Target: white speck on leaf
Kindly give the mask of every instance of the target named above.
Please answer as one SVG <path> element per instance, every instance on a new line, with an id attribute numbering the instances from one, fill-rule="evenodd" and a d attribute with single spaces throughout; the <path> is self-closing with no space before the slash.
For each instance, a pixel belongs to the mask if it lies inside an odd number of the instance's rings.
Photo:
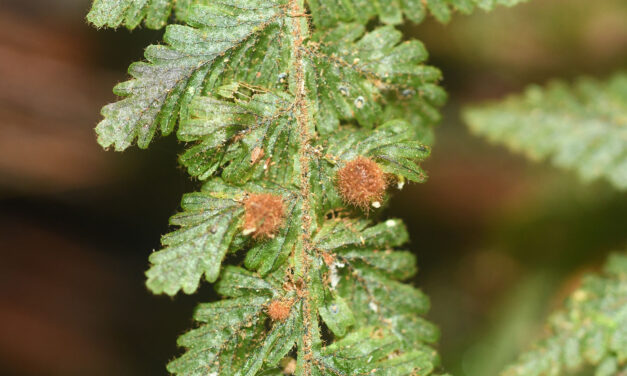
<path id="1" fill-rule="evenodd" d="M 363 108 L 365 103 L 365 99 L 361 96 L 360 96 L 355 99 L 354 104 L 357 109 L 361 109 Z"/>

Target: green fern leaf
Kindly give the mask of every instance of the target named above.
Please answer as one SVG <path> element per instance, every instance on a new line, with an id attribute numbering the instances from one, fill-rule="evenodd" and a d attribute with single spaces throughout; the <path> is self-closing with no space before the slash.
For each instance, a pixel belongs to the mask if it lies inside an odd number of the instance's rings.
<path id="1" fill-rule="evenodd" d="M 604 83 L 589 79 L 580 79 L 571 87 L 561 82 L 554 82 L 544 89 L 536 86 L 531 87 L 521 96 L 514 96 L 503 102 L 485 106 L 467 109 L 463 117 L 474 132 L 487 137 L 494 142 L 503 143 L 513 150 L 521 152 L 536 160 L 551 157 L 556 166 L 576 170 L 585 181 L 603 177 L 620 189 L 627 189 L 627 96 L 627 74 L 619 73 Z"/>
<path id="2" fill-rule="evenodd" d="M 151 268 L 146 273 L 148 278 L 147 285 L 153 292 L 174 295 L 181 289 L 186 293 L 192 293 L 197 289 L 200 278 L 204 273 L 209 281 L 215 281 L 218 276 L 221 261 L 229 250 L 230 244 L 240 227 L 240 218 L 243 212 L 243 208 L 239 202 L 245 193 L 230 187 L 213 184 L 204 187 L 203 191 L 186 195 L 182 199 L 183 212 L 172 217 L 170 223 L 182 228 L 162 237 L 162 243 L 166 248 L 150 255 Z"/>
<path id="3" fill-rule="evenodd" d="M 315 366 L 313 375 L 329 376 L 386 375 L 395 376 L 410 375 L 430 375 L 434 367 L 429 356 L 419 351 L 401 352 L 400 343 L 384 331 L 379 331 L 373 328 L 366 327 L 350 334 L 344 338 L 322 349 L 316 356 L 314 360 Z"/>
<path id="4" fill-rule="evenodd" d="M 606 265 L 603 275 L 599 276 L 592 275 L 585 278 L 581 286 L 568 299 L 565 309 L 554 314 L 549 321 L 550 336 L 541 342 L 531 351 L 522 355 L 519 360 L 502 373 L 503 376 L 556 375 L 575 371 L 586 365 L 596 366 L 596 376 L 606 376 L 619 375 L 627 369 L 627 255 L 616 254 L 612 256 Z"/>
<path id="5" fill-rule="evenodd" d="M 453 12 L 458 11 L 464 14 L 469 14 L 477 8 L 487 11 L 492 10 L 499 5 L 512 6 L 528 0 L 310 0 L 309 3 L 314 23 L 317 27 L 328 28 L 340 22 L 357 21 L 364 25 L 374 17 L 378 17 L 382 23 L 394 25 L 403 23 L 403 16 L 416 23 L 422 22 L 429 13 L 440 22 L 449 22 Z"/>
<path id="6" fill-rule="evenodd" d="M 288 156 L 294 153 L 298 140 L 294 131 L 295 118 L 292 110 L 293 98 L 285 93 L 268 93 L 253 94 L 252 99 L 231 101 L 209 97 L 199 97 L 190 104 L 190 117 L 181 123 L 178 133 L 179 140 L 196 143 L 181 158 L 182 164 L 188 167 L 189 174 L 206 180 L 219 168 L 224 167 L 223 178 L 237 184 L 263 176 L 273 178 L 274 183 L 289 184 L 294 182 L 293 165 Z M 229 95 L 236 95 L 233 91 Z"/>
<path id="7" fill-rule="evenodd" d="M 407 231 L 401 221 L 391 219 L 383 223 L 368 228 L 368 221 L 342 220 L 328 221 L 316 236 L 315 241 L 316 248 L 327 254 L 328 278 L 331 289 L 347 303 L 359 326 L 373 326 L 382 328 L 395 336 L 401 343 L 402 348 L 406 350 L 420 350 L 432 356 L 434 352 L 426 344 L 435 342 L 439 335 L 436 327 L 419 316 L 427 312 L 430 305 L 428 298 L 418 290 L 398 281 L 412 276 L 416 272 L 414 256 L 410 252 L 393 250 L 407 241 L 408 237 Z"/>
<path id="8" fill-rule="evenodd" d="M 272 192 L 271 188 L 252 185 L 241 187 L 232 186 L 217 180 L 213 180 L 204 185 L 201 192 L 193 193 L 184 196 L 181 205 L 184 211 L 172 217 L 170 223 L 181 228 L 163 237 L 162 242 L 164 249 L 150 255 L 151 268 L 146 272 L 148 278 L 147 285 L 154 293 L 166 293 L 173 296 L 180 290 L 188 294 L 195 292 L 203 274 L 209 282 L 215 281 L 219 276 L 221 261 L 229 251 L 237 251 L 245 241 L 237 236 L 242 237 L 242 216 L 244 211 L 242 202 L 247 193 Z M 269 256 L 262 261 L 264 274 L 271 271 L 287 253 L 285 243 L 294 237 L 296 222 L 288 223 L 274 239 L 263 241 L 252 249 Z M 276 187 L 275 194 L 287 196 L 285 202 L 291 202 L 287 209 L 291 213 L 295 212 L 293 200 L 289 200 L 290 192 Z"/>
<path id="9" fill-rule="evenodd" d="M 188 350 L 183 356 L 169 363 L 168 368 L 171 373 L 193 376 L 220 375 L 224 374 L 243 375 L 255 375 L 266 364 L 270 366 L 276 365 L 294 345 L 301 332 L 300 325 L 302 321 L 298 307 L 293 307 L 290 316 L 283 321 L 276 321 L 269 332 L 265 332 L 265 325 L 269 320 L 267 308 L 272 299 L 281 296 L 282 291 L 280 275 L 276 275 L 269 281 L 258 278 L 242 268 L 228 267 L 216 287 L 218 292 L 231 299 L 201 305 L 197 308 L 194 319 L 204 324 L 180 337 L 178 343 Z M 259 348 L 253 355 L 249 352 L 252 347 Z M 235 369 L 237 373 L 229 373 Z"/>
<path id="10" fill-rule="evenodd" d="M 402 120 L 392 120 L 369 132 L 353 128 L 346 128 L 331 137 L 331 145 L 326 152 L 337 161 L 348 161 L 360 156 L 367 156 L 379 163 L 384 172 L 393 174 L 400 178 L 404 178 L 416 182 L 425 182 L 426 174 L 417 163 L 427 158 L 430 153 L 430 149 L 417 140 L 412 126 Z"/>
<path id="11" fill-rule="evenodd" d="M 148 28 L 155 29 L 163 28 L 166 24 L 173 8 L 176 8 L 177 19 L 184 20 L 194 0 L 95 0 L 90 11 L 87 16 L 88 21 L 97 27 L 109 27 L 116 28 L 122 25 L 130 29 L 135 29 L 143 20 Z"/>
<path id="12" fill-rule="evenodd" d="M 403 101 L 413 100 L 413 109 L 429 123 L 435 123 L 439 118 L 436 109 L 444 103 L 446 96 L 443 90 L 436 85 L 442 76 L 439 70 L 423 64 L 428 55 L 423 45 L 418 40 L 401 42 L 402 33 L 392 27 L 381 27 L 367 33 L 362 25 L 354 24 L 341 24 L 331 30 L 325 30 L 314 34 L 306 50 L 311 60 L 309 73 L 311 77 L 308 90 L 313 102 L 318 104 L 317 115 L 317 129 L 322 134 L 332 133 L 336 130 L 340 121 L 355 119 L 360 125 L 371 128 L 383 119 L 383 106 L 387 101 L 382 101 L 384 94 L 391 93 Z"/>
<path id="13" fill-rule="evenodd" d="M 171 25 L 166 28 L 164 39 L 167 45 L 156 45 L 148 47 L 145 56 L 148 62 L 132 64 L 128 72 L 134 79 L 117 85 L 113 92 L 125 99 L 104 107 L 102 111 L 104 119 L 96 128 L 99 142 L 103 147 L 114 146 L 116 150 L 125 150 L 136 140 L 139 147 L 146 148 L 159 128 L 164 135 L 172 133 L 180 113 L 185 113 L 187 106 L 194 96 L 212 87 L 208 84 L 221 85 L 220 75 L 223 79 L 236 75 L 245 75 L 249 73 L 250 66 L 254 65 L 259 55 L 269 54 L 269 59 L 275 59 L 278 48 L 268 46 L 281 36 L 280 32 L 284 27 L 285 11 L 280 0 L 226 0 L 221 2 L 194 6 L 186 22 L 191 26 Z M 267 79 L 267 72 L 254 74 Z M 230 74 L 222 74 L 228 70 Z"/>

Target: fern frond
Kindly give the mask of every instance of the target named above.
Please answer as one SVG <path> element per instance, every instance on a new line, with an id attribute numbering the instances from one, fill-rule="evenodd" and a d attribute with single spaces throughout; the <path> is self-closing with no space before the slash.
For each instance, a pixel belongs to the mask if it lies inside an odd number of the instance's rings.
<path id="1" fill-rule="evenodd" d="M 93 5 L 87 16 L 88 21 L 97 27 L 107 27 L 116 28 L 123 25 L 129 29 L 133 29 L 140 25 L 142 20 L 149 29 L 158 29 L 163 28 L 166 24 L 174 7 L 178 20 L 185 20 L 188 10 L 196 0 L 95 0 Z"/>
<path id="2" fill-rule="evenodd" d="M 145 62 L 131 65 L 132 80 L 116 86 L 116 93 L 126 98 L 103 109 L 104 120 L 97 127 L 100 145 L 122 151 L 134 143 L 145 149 L 159 130 L 164 135 L 174 131 L 187 148 L 179 160 L 192 176 L 204 181 L 201 191 L 183 196 L 182 211 L 170 219 L 176 229 L 162 238 L 163 249 L 151 254 L 147 285 L 155 293 L 194 293 L 203 277 L 216 284 L 223 301 L 201 305 L 195 316 L 201 325 L 181 337 L 179 343 L 187 351 L 167 367 L 176 375 L 350 375 L 377 374 L 394 375 L 431 374 L 439 361 L 431 345 L 438 339 L 437 329 L 420 316 L 429 309 L 429 300 L 421 291 L 401 282 L 417 271 L 411 253 L 394 249 L 407 241 L 407 231 L 398 219 L 376 225 L 358 218 L 364 210 L 380 208 L 388 183 L 422 182 L 427 177 L 419 165 L 431 152 L 424 137 L 437 119 L 446 95 L 437 84 L 442 73 L 426 65 L 427 51 L 419 41 L 402 41 L 402 34 L 389 25 L 369 30 L 357 23 L 335 23 L 333 27 L 312 29 L 305 0 L 203 0 L 189 8 L 183 25 L 169 25 L 164 34 L 165 45 L 148 47 Z M 350 201 L 338 187 L 340 172 L 350 164 L 358 167 L 344 187 L 356 184 L 368 190 L 367 172 L 377 181 L 377 191 L 363 201 Z M 238 252 L 240 266 L 222 268 L 223 259 Z"/>
<path id="3" fill-rule="evenodd" d="M 315 261 L 316 275 L 312 277 L 309 288 L 320 294 L 319 315 L 335 336 L 342 339 L 313 351 L 314 375 L 358 375 L 371 373 L 391 375 L 430 374 L 438 362 L 435 352 L 428 344 L 437 341 L 438 332 L 434 325 L 415 315 L 427 312 L 429 305 L 427 298 L 417 290 L 394 280 L 408 278 L 415 273 L 415 258 L 411 253 L 404 251 L 392 251 L 393 247 L 407 241 L 407 231 L 399 220 L 391 220 L 369 228 L 367 221 L 335 220 L 326 223 L 313 240 L 320 255 Z M 227 267 L 217 285 L 217 291 L 224 296 L 234 299 L 201 305 L 196 313 L 196 320 L 207 323 L 181 337 L 178 343 L 189 349 L 182 357 L 169 364 L 169 370 L 174 373 L 188 375 L 202 375 L 231 371 L 238 375 L 253 375 L 263 367 L 275 367 L 296 343 L 298 336 L 305 335 L 302 331 L 303 298 L 299 286 L 284 286 L 279 271 L 262 278 L 241 268 Z M 283 320 L 271 320 L 267 307 L 274 300 L 289 301 L 289 315 Z M 237 352 L 237 348 L 248 346 L 264 349 L 253 354 Z M 272 329 L 266 333 L 258 329 L 269 323 Z"/>
<path id="4" fill-rule="evenodd" d="M 473 132 L 485 136 L 493 142 L 505 144 L 514 151 L 522 152 L 531 158 L 537 160 L 551 157 L 556 166 L 576 170 L 585 181 L 602 177 L 608 180 L 618 189 L 627 189 L 627 96 L 627 74 L 620 72 L 605 82 L 588 79 L 580 79 L 571 87 L 561 82 L 554 82 L 543 89 L 537 86 L 531 86 L 522 96 L 513 96 L 503 102 L 467 109 L 463 116 Z"/>
<path id="5" fill-rule="evenodd" d="M 439 21 L 445 23 L 450 21 L 453 12 L 458 11 L 463 14 L 470 14 L 477 8 L 487 11 L 493 10 L 498 5 L 513 6 L 528 0 L 312 0 L 308 2 L 311 10 L 314 23 L 317 27 L 330 27 L 338 23 L 355 21 L 365 24 L 374 17 L 378 17 L 382 23 L 392 25 L 401 24 L 404 17 L 416 23 L 422 22 L 429 13 Z"/>
<path id="6" fill-rule="evenodd" d="M 399 220 L 391 220 L 369 228 L 367 221 L 343 220 L 332 220 L 323 225 L 313 241 L 318 253 L 314 261 L 316 271 L 309 281 L 309 288 L 319 301 L 318 314 L 335 336 L 344 339 L 313 353 L 315 365 L 320 375 L 356 375 L 366 371 L 366 363 L 369 371 L 386 369 L 393 375 L 408 375 L 418 371 L 428 376 L 438 363 L 436 353 L 429 345 L 437 340 L 438 332 L 434 325 L 416 315 L 427 312 L 429 301 L 420 291 L 397 281 L 410 277 L 416 272 L 414 256 L 409 252 L 391 250 L 396 246 L 407 242 L 407 231 Z M 211 316 L 198 313 L 196 319 L 206 324 L 181 337 L 180 344 L 189 349 L 184 355 L 169 365 L 170 372 L 187 375 L 199 375 L 201 365 L 205 365 L 204 372 L 223 372 L 240 369 L 239 374 L 253 375 L 263 367 L 275 367 L 294 345 L 295 339 L 302 335 L 303 305 L 302 286 L 281 283 L 280 269 L 262 278 L 241 268 L 227 267 L 217 285 L 218 292 L 227 297 L 236 299 L 202 305 L 198 312 L 211 312 Z M 268 307 L 272 299 L 289 302 L 287 318 L 272 321 L 268 313 Z M 362 347 L 351 349 L 356 357 L 348 363 L 339 363 L 337 357 L 343 354 L 343 342 L 359 341 Z M 265 349 L 250 356 L 234 352 L 238 346 L 256 346 Z M 227 333 L 227 337 L 244 343 L 224 344 L 216 332 L 216 328 Z M 255 328 L 267 325 L 269 321 L 273 330 L 258 333 Z M 361 327 L 369 327 L 367 331 L 352 331 Z M 219 360 L 218 356 L 228 357 L 228 362 Z M 368 363 L 362 357 L 371 358 Z M 381 358 L 381 362 L 371 363 Z"/>
<path id="7" fill-rule="evenodd" d="M 573 292 L 566 303 L 565 309 L 554 314 L 549 321 L 550 335 L 529 352 L 522 355 L 518 361 L 502 373 L 503 376 L 537 376 L 560 375 L 578 370 L 585 365 L 596 366 L 596 376 L 622 375 L 627 369 L 627 254 L 614 254 L 607 263 L 602 275 L 590 275 L 585 278 L 580 288 Z"/>

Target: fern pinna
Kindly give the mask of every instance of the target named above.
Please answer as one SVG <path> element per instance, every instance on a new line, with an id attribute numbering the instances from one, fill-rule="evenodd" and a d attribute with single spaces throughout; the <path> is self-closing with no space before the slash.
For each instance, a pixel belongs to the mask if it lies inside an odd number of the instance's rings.
<path id="1" fill-rule="evenodd" d="M 202 324 L 178 339 L 186 353 L 168 364 L 168 371 L 180 375 L 396 375 L 430 375 L 439 363 L 432 345 L 438 339 L 438 329 L 421 317 L 429 308 L 429 301 L 421 291 L 401 282 L 416 273 L 414 255 L 398 248 L 409 240 L 402 221 L 391 218 L 377 224 L 372 220 L 385 202 L 385 188 L 426 180 L 418 163 L 429 155 L 430 128 L 437 120 L 446 95 L 438 85 L 440 70 L 424 64 L 428 52 L 417 40 L 404 41 L 394 26 L 406 17 L 419 23 L 428 11 L 445 22 L 453 9 L 469 12 L 477 5 L 487 10 L 498 3 L 513 4 L 520 0 L 197 0 L 96 0 L 88 18 L 94 25 L 161 28 L 173 17 L 176 21 L 165 29 L 164 44 L 146 48 L 146 61 L 130 65 L 131 80 L 117 85 L 113 91 L 124 99 L 103 108 L 103 121 L 96 127 L 100 145 L 122 151 L 135 143 L 145 149 L 159 130 L 164 136 L 174 131 L 189 146 L 179 160 L 191 176 L 204 182 L 200 191 L 184 196 L 181 213 L 171 217 L 171 224 L 179 228 L 162 238 L 163 249 L 150 255 L 147 286 L 155 293 L 194 293 L 203 275 L 225 299 L 200 305 L 194 318 Z M 246 255 L 242 265 L 221 267 L 225 255 L 238 252 Z"/>
<path id="2" fill-rule="evenodd" d="M 555 375 L 578 374 L 586 367 L 594 369 L 594 376 L 622 376 L 627 374 L 627 252 L 612 254 L 599 275 L 588 275 L 584 277 L 582 283 L 568 298 L 564 308 L 554 313 L 548 321 L 548 336 L 538 343 L 529 351 L 523 354 L 500 375 L 503 376 Z"/>
<path id="3" fill-rule="evenodd" d="M 587 181 L 603 177 L 619 190 L 627 190 L 627 95 L 627 72 L 618 72 L 604 82 L 585 77 L 579 78 L 574 85 L 568 85 L 561 81 L 553 81 L 544 89 L 536 85 L 531 86 L 521 95 L 510 96 L 504 101 L 469 108 L 464 111 L 464 117 L 473 132 L 486 136 L 495 143 L 501 143 L 516 151 L 523 153 L 535 160 L 551 157 L 554 164 L 560 167 L 576 170 L 583 179 Z"/>

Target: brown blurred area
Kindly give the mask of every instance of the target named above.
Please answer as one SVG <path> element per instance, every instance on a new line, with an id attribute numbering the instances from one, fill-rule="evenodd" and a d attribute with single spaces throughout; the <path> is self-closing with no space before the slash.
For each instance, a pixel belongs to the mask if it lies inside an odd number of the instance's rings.
<path id="1" fill-rule="evenodd" d="M 89 39 L 85 36 L 46 21 L 41 23 L 25 14 L 17 14 L 4 9 L 0 15 L 0 74 L 2 78 L 2 90 L 0 94 L 0 115 L 2 119 L 2 137 L 0 141 L 0 176 L 3 187 L 34 192 L 49 192 L 65 190 L 70 187 L 79 189 L 101 184 L 111 177 L 111 166 L 105 155 L 92 145 L 93 132 L 84 125 L 95 123 L 101 102 L 110 98 L 108 87 L 114 82 L 114 75 L 90 64 Z"/>
<path id="2" fill-rule="evenodd" d="M 103 151 L 96 143 L 93 128 L 99 120 L 101 106 L 113 100 L 112 86 L 125 78 L 125 65 L 141 57 L 143 46 L 160 38 L 157 32 L 96 31 L 85 24 L 84 19 L 89 3 L 85 1 L 4 1 L 0 8 L 0 212 L 0 375 L 165 375 L 164 363 L 176 354 L 175 336 L 189 326 L 194 299 L 178 298 L 177 302 L 149 295 L 143 285 L 143 272 L 148 254 L 158 245 L 159 235 L 167 230 L 167 217 L 176 210 L 181 193 L 190 189 L 184 175 L 176 166 L 177 144 L 170 141 L 157 143 L 155 151 L 145 153 L 133 151 L 119 155 Z"/>
<path id="3" fill-rule="evenodd" d="M 144 46 L 159 41 L 161 32 L 93 30 L 83 21 L 90 2 L 86 0 L 6 0 L 0 4 L 0 284 L 0 374 L 21 376 L 128 375 L 166 375 L 164 364 L 178 353 L 174 338 L 190 326 L 194 303 L 213 298 L 211 286 L 204 286 L 198 295 L 170 298 L 150 296 L 142 283 L 149 253 L 158 246 L 159 236 L 167 231 L 167 218 L 177 210 L 181 194 L 197 187 L 175 163 L 182 146 L 169 137 L 156 141 L 148 151 L 105 152 L 97 145 L 93 131 L 101 106 L 113 100 L 112 85 L 126 78 L 125 66 L 140 58 Z M 411 185 L 395 195 L 384 215 L 406 219 L 421 271 L 414 282 L 432 297 L 431 319 L 442 328 L 441 346 L 444 369 L 457 375 L 479 376 L 492 375 L 541 332 L 541 323 L 548 310 L 556 306 L 581 273 L 598 265 L 608 252 L 625 244 L 627 198 L 602 182 L 582 185 L 572 174 L 551 168 L 548 164 L 533 164 L 469 135 L 458 119 L 460 105 L 513 93 L 531 82 L 543 83 L 553 77 L 568 79 L 583 74 L 602 77 L 627 66 L 627 3 L 623 0 L 531 0 L 527 5 L 469 16 L 458 15 L 446 27 L 431 21 L 419 26 L 405 25 L 405 33 L 423 40 L 431 54 L 430 63 L 443 69 L 450 100 L 444 112 L 432 158 L 424 165 L 431 177 L 425 185 Z"/>

